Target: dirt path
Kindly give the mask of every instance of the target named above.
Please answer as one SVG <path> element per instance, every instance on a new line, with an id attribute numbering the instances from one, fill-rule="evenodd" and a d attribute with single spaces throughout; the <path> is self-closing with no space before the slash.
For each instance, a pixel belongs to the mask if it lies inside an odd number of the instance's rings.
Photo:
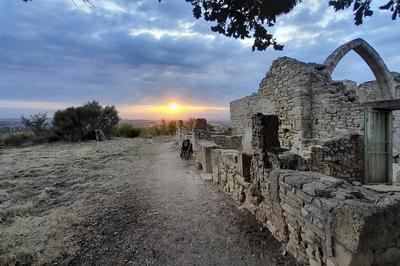
<path id="1" fill-rule="evenodd" d="M 116 197 L 114 201 L 100 213 L 88 220 L 81 241 L 83 248 L 69 264 L 102 265 L 131 264 L 147 265 L 152 264 L 167 265 L 294 265 L 294 260 L 290 257 L 281 255 L 282 251 L 279 243 L 268 233 L 263 231 L 250 214 L 239 211 L 230 199 L 210 184 L 202 180 L 198 172 L 184 162 L 179 159 L 177 149 L 170 141 L 166 143 L 155 143 L 155 157 L 150 159 L 144 173 L 134 185 L 124 193 Z"/>
<path id="2" fill-rule="evenodd" d="M 199 172 L 190 165 L 180 160 L 177 148 L 170 139 L 116 139 L 111 141 L 68 144 L 58 143 L 21 148 L 0 150 L 0 265 L 60 264 L 65 265 L 270 265 L 291 265 L 296 264 L 290 255 L 282 256 L 281 245 L 255 221 L 253 216 L 237 209 L 233 201 L 214 185 L 201 179 Z"/>

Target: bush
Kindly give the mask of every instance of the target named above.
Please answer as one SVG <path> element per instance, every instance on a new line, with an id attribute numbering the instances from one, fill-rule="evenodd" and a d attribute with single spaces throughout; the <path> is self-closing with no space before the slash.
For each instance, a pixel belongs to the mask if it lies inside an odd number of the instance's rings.
<path id="1" fill-rule="evenodd" d="M 115 129 L 114 135 L 118 137 L 133 138 L 140 136 L 140 135 L 142 131 L 140 128 L 136 128 L 133 126 L 127 123 L 124 123 L 120 125 Z"/>
<path id="2" fill-rule="evenodd" d="M 26 129 L 33 132 L 34 135 L 38 137 L 43 137 L 47 135 L 48 135 L 48 128 L 49 124 L 48 122 L 47 113 L 36 113 L 38 114 L 31 115 L 30 118 L 25 118 L 25 117 L 21 115 L 22 124 L 24 125 Z"/>
<path id="3" fill-rule="evenodd" d="M 162 122 L 160 123 L 162 124 L 143 129 L 142 135 L 147 137 L 150 136 L 172 135 L 176 134 L 177 125 L 177 121 L 176 120 L 172 120 L 167 123 L 164 119 L 160 121 Z"/>
<path id="4" fill-rule="evenodd" d="M 5 135 L 7 136 L 2 137 L 1 142 L 8 146 L 19 146 L 26 143 L 35 141 L 34 140 L 34 135 L 33 133 L 28 131 L 23 131 L 25 132 L 18 132 Z"/>
<path id="5" fill-rule="evenodd" d="M 108 137 L 110 136 L 113 130 L 119 121 L 118 112 L 114 106 L 106 106 L 104 109 L 96 100 L 85 104 L 79 107 L 70 107 L 64 110 L 60 110 L 55 113 L 53 121 L 54 131 L 57 136 L 62 139 L 74 142 L 89 139 L 94 130 L 102 130 L 104 134 Z"/>

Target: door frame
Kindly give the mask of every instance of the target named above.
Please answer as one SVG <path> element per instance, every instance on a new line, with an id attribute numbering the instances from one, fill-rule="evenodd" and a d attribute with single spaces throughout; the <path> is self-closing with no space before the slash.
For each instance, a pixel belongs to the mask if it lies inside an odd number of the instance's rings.
<path id="1" fill-rule="evenodd" d="M 393 143 L 392 138 L 393 140 L 393 123 L 392 119 L 393 119 L 392 111 L 386 110 L 377 110 L 367 109 L 364 113 L 364 184 L 392 184 L 393 180 L 393 169 L 392 163 Z M 369 182 L 370 166 L 370 161 L 369 163 L 370 155 L 369 156 L 370 139 L 368 138 L 369 128 L 369 114 L 374 112 L 379 113 L 386 113 L 386 132 L 387 148 L 386 171 L 387 175 L 383 183 L 379 183 Z"/>

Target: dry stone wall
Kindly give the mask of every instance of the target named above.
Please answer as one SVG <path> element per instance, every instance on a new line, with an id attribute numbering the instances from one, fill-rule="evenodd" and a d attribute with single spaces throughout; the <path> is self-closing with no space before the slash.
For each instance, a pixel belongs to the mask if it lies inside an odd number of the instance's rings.
<path id="1" fill-rule="evenodd" d="M 327 65 L 304 63 L 288 57 L 279 58 L 273 62 L 270 69 L 260 84 L 258 92 L 244 98 L 231 102 L 231 120 L 234 136 L 212 134 L 203 121 L 199 121 L 200 127 L 193 129 L 192 140 L 195 145 L 195 160 L 204 165 L 203 172 L 212 173 L 212 180 L 242 207 L 251 211 L 255 216 L 276 238 L 284 243 L 288 251 L 304 264 L 337 266 L 348 265 L 400 265 L 400 192 L 392 187 L 382 186 L 383 190 L 361 185 L 364 174 L 363 155 L 364 113 L 367 108 L 367 102 L 387 99 L 391 83 L 400 91 L 400 75 L 394 75 L 390 81 L 378 74 L 380 85 L 375 82 L 367 82 L 359 85 L 351 81 L 332 81 L 331 73 L 338 61 L 350 48 L 345 45 L 346 50 L 339 49 L 333 53 Z M 374 55 L 375 62 L 382 62 L 363 40 L 348 43 L 362 56 Z M 393 142 L 395 150 L 400 151 L 400 112 L 394 112 L 393 126 L 394 130 Z M 400 153 L 396 152 L 396 162 L 400 160 Z M 381 91 L 382 83 L 387 86 Z"/>
<path id="2" fill-rule="evenodd" d="M 280 121 L 279 132 L 279 142 L 282 147 L 309 159 L 310 168 L 321 173 L 325 173 L 339 178 L 360 180 L 363 175 L 363 155 L 364 113 L 367 108 L 366 102 L 384 100 L 387 96 L 379 87 L 376 81 L 367 82 L 359 85 L 351 81 L 332 81 L 330 72 L 322 65 L 311 63 L 304 63 L 288 57 L 282 57 L 274 61 L 266 75 L 260 84 L 258 92 L 239 100 L 231 102 L 231 119 L 234 132 L 243 136 L 244 142 L 249 139 L 247 130 L 251 130 L 251 116 L 259 112 L 265 115 L 277 115 Z M 396 151 L 400 151 L 400 112 L 394 112 L 393 129 L 393 143 Z M 325 158 L 316 158 L 316 155 L 324 154 L 319 151 L 323 146 L 323 150 L 331 149 L 331 152 L 325 152 Z M 354 137 L 358 139 L 357 143 L 351 142 Z M 243 147 L 246 151 L 248 144 L 244 143 Z M 348 166 L 358 164 L 350 170 Z M 340 150 L 343 143 L 345 146 L 344 150 Z M 335 149 L 340 151 L 335 153 Z"/>
<path id="3" fill-rule="evenodd" d="M 253 156 L 251 179 L 247 181 L 240 173 L 240 152 L 234 150 L 212 149 L 213 181 L 234 199 L 238 204 L 252 212 L 260 222 L 264 224 L 277 239 L 285 243 L 286 249 L 301 262 L 312 265 L 395 265 L 400 259 L 400 222 L 400 193 L 379 193 L 359 185 L 353 185 L 343 180 L 317 173 L 265 168 L 265 159 L 262 154 Z"/>
<path id="4" fill-rule="evenodd" d="M 350 135 L 338 139 L 336 138 L 322 143 L 322 145 L 316 145 L 311 148 L 311 155 L 309 161 L 310 170 L 343 179 L 348 180 L 353 179 L 362 182 L 364 174 L 363 143 L 364 141 L 362 136 L 358 135 Z"/>
<path id="5" fill-rule="evenodd" d="M 284 244 L 287 250 L 301 262 L 312 265 L 395 265 L 400 259 L 400 192 L 378 192 L 362 186 L 360 182 L 349 182 L 319 173 L 299 170 L 308 170 L 310 162 L 296 154 L 275 146 L 277 137 L 269 131 L 277 131 L 277 126 L 265 126 L 264 119 L 274 124 L 275 116 L 252 115 L 252 138 L 251 143 L 253 151 L 249 163 L 243 159 L 247 157 L 238 149 L 222 149 L 212 141 L 208 140 L 210 134 L 197 134 L 194 129 L 192 134 L 199 146 L 199 155 L 195 160 L 203 163 L 203 171 L 212 174 L 212 180 L 236 201 L 238 205 L 251 211 L 260 222 L 279 240 Z M 357 145 L 357 136 L 335 142 L 325 142 L 325 146 L 314 146 L 318 149 L 312 153 L 324 152 L 315 158 L 325 160 L 311 165 L 330 165 L 328 157 L 340 154 L 347 156 L 352 155 L 339 147 L 348 147 L 350 151 L 355 150 L 353 145 Z"/>
<path id="6" fill-rule="evenodd" d="M 312 121 L 311 126 L 312 132 L 311 134 L 313 139 L 326 140 L 333 139 L 339 136 L 344 136 L 352 134 L 357 134 L 362 135 L 363 133 L 365 105 L 359 103 L 356 91 L 351 89 L 342 82 L 332 82 L 326 83 L 324 79 L 321 79 L 320 74 L 316 73 L 313 78 L 311 87 L 312 91 L 311 104 L 312 102 Z"/>
<path id="7" fill-rule="evenodd" d="M 212 136 L 211 134 L 211 139 L 219 146 L 224 149 L 233 149 L 240 150 L 242 145 L 242 137 L 239 135 L 232 135 L 234 136 L 227 135 L 213 134 Z"/>
<path id="8" fill-rule="evenodd" d="M 243 134 L 246 127 L 251 126 L 251 116 L 256 113 L 271 114 L 277 114 L 281 122 L 280 133 L 279 131 L 281 146 L 298 151 L 301 151 L 301 139 L 311 137 L 307 135 L 309 124 L 309 100 L 310 96 L 309 91 L 303 89 L 308 87 L 309 80 L 310 68 L 308 64 L 287 57 L 283 57 L 275 60 L 266 76 L 260 84 L 260 87 L 257 93 L 239 100 L 231 102 L 231 123 L 236 133 Z"/>
<path id="9" fill-rule="evenodd" d="M 234 134 L 243 135 L 245 128 L 251 126 L 251 116 L 256 113 L 270 114 L 274 114 L 276 111 L 273 102 L 265 98 L 262 98 L 258 93 L 254 93 L 251 95 L 238 100 L 232 101 L 230 104 L 230 108 L 231 124 L 234 130 Z"/>

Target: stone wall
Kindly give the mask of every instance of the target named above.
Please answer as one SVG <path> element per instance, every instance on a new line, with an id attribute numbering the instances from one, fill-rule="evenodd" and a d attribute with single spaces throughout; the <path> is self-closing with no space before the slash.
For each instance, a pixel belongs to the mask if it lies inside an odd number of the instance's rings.
<path id="1" fill-rule="evenodd" d="M 212 180 L 242 207 L 251 211 L 255 216 L 276 238 L 284 243 L 287 250 L 301 262 L 312 265 L 400 265 L 400 189 L 392 186 L 362 186 L 364 165 L 363 156 L 364 113 L 368 102 L 389 99 L 393 83 L 400 92 L 400 75 L 389 74 L 380 57 L 365 41 L 357 39 L 341 47 L 329 56 L 325 65 L 305 63 L 286 57 L 279 58 L 273 62 L 270 69 L 260 84 L 257 92 L 245 98 L 231 102 L 231 120 L 234 133 L 241 136 L 217 136 L 193 132 L 194 143 L 198 143 L 201 161 L 206 167 L 202 170 L 212 174 Z M 358 85 L 351 81 L 332 81 L 331 73 L 342 57 L 352 48 L 373 66 L 379 66 L 372 69 L 379 83 L 372 81 Z M 400 147 L 400 113 L 394 111 L 394 148 Z M 208 141 L 202 141 L 197 138 L 203 138 Z"/>
<path id="2" fill-rule="evenodd" d="M 217 134 L 219 135 L 214 134 L 212 135 L 211 136 L 211 140 L 213 141 L 219 146 L 224 149 L 232 149 L 241 150 L 242 146 L 242 137 L 239 135 L 223 135 Z"/>
<path id="3" fill-rule="evenodd" d="M 245 165 L 242 154 L 239 150 L 211 149 L 211 156 L 213 181 L 234 199 L 241 207 L 250 210 L 262 224 L 266 226 L 277 239 L 285 243 L 287 250 L 303 263 L 313 265 L 393 265 L 400 260 L 400 222 L 400 192 L 389 192 L 381 193 L 365 187 L 359 182 L 350 183 L 340 179 L 314 172 L 280 169 L 287 168 L 307 170 L 306 162 L 300 163 L 302 158 L 289 152 L 276 147 L 276 137 L 271 131 L 278 130 L 273 126 L 265 126 L 265 119 L 273 124 L 274 116 L 252 115 L 252 149 L 251 164 Z M 356 157 L 352 158 L 352 152 L 359 148 L 359 135 L 324 143 L 324 146 L 313 146 L 311 161 L 307 161 L 311 167 L 329 167 L 330 172 L 339 171 L 359 165 Z M 354 165 L 336 165 L 339 161 L 331 160 L 339 156 L 349 159 Z M 250 176 L 244 176 L 244 167 L 249 167 Z M 336 174 L 352 176 L 352 173 L 340 172 Z M 320 171 L 328 171 L 324 168 Z"/>
<path id="4" fill-rule="evenodd" d="M 358 135 L 326 142 L 319 146 L 317 142 L 313 144 L 310 161 L 294 153 L 278 147 L 279 134 L 273 133 L 278 130 L 277 117 L 258 114 L 251 117 L 251 140 L 252 152 L 247 155 L 236 149 L 222 149 L 213 140 L 208 140 L 212 134 L 199 134 L 192 130 L 192 137 L 198 145 L 198 155 L 195 160 L 201 163 L 203 172 L 212 174 L 212 180 L 236 201 L 238 205 L 251 211 L 260 222 L 279 240 L 285 245 L 287 251 L 294 255 L 300 262 L 312 265 L 395 265 L 400 259 L 400 192 L 381 192 L 362 186 L 360 182 L 349 182 L 319 173 L 307 171 L 316 167 L 322 167 L 318 171 L 341 175 L 351 176 L 353 174 L 342 171 L 346 168 L 350 170 L 360 163 L 352 152 L 358 149 L 360 140 Z M 336 165 L 342 162 L 347 165 Z"/>
<path id="5" fill-rule="evenodd" d="M 351 185 L 345 181 L 317 173 L 288 170 L 267 169 L 259 166 L 265 161 L 258 156 L 254 159 L 251 180 L 247 181 L 240 173 L 240 153 L 234 150 L 216 149 L 212 151 L 213 181 L 234 199 L 243 208 L 247 208 L 255 215 L 257 219 L 267 227 L 277 239 L 285 243 L 286 249 L 301 262 L 312 265 L 395 265 L 400 259 L 400 201 L 400 193 L 379 193 L 358 185 Z"/>
<path id="6" fill-rule="evenodd" d="M 231 102 L 231 120 L 234 131 L 243 136 L 245 128 L 251 126 L 251 115 L 257 113 L 278 115 L 281 123 L 279 134 L 281 146 L 289 149 L 302 155 L 308 153 L 310 146 L 310 139 L 326 140 L 356 134 L 363 135 L 363 123 L 365 106 L 360 99 L 368 98 L 370 100 L 380 99 L 376 88 L 373 84 L 368 83 L 358 86 L 352 81 L 332 81 L 330 75 L 321 65 L 310 63 L 304 63 L 288 57 L 282 57 L 274 61 L 265 78 L 261 81 L 258 92 L 239 100 Z M 364 90 L 365 94 L 357 94 L 357 90 Z"/>
<path id="7" fill-rule="evenodd" d="M 356 94 L 356 90 L 348 86 L 343 82 L 327 82 L 325 77 L 322 78 L 320 73 L 314 73 L 311 85 L 312 93 L 311 101 L 312 111 L 311 120 L 312 118 L 311 128 L 312 132 L 311 134 L 312 138 L 322 140 L 334 139 L 343 136 L 354 134 L 363 135 L 365 105 L 361 104 L 357 95 Z"/>
<path id="8" fill-rule="evenodd" d="M 324 142 L 320 145 L 313 146 L 311 149 L 311 154 L 309 162 L 310 170 L 328 175 L 347 180 L 354 179 L 362 182 L 364 174 L 363 143 L 364 141 L 362 136 L 358 135 L 351 135 L 348 136 Z"/>
<path id="9" fill-rule="evenodd" d="M 288 57 L 283 57 L 275 60 L 265 78 L 261 81 L 258 93 L 252 95 L 236 101 L 231 102 L 231 121 L 233 129 L 236 133 L 243 134 L 245 128 L 251 125 L 251 115 L 258 113 L 278 115 L 281 122 L 280 132 L 279 133 L 281 146 L 301 152 L 302 148 L 301 139 L 311 137 L 306 134 L 309 132 L 309 100 L 310 96 L 309 91 L 303 89 L 308 87 L 310 70 L 314 65 L 307 64 Z"/>
<path id="10" fill-rule="evenodd" d="M 248 140 L 246 130 L 251 130 L 251 115 L 261 113 L 265 115 L 276 114 L 280 120 L 279 135 L 279 141 L 281 146 L 305 158 L 311 158 L 313 148 L 315 153 L 321 146 L 333 148 L 333 146 L 341 146 L 344 140 L 348 140 L 357 135 L 361 145 L 345 142 L 347 148 L 337 154 L 333 152 L 325 159 L 313 157 L 309 162 L 315 166 L 310 167 L 316 171 L 347 179 L 359 179 L 363 174 L 363 148 L 362 141 L 364 133 L 364 113 L 367 108 L 366 102 L 384 100 L 386 96 L 374 80 L 358 85 L 354 82 L 348 80 L 340 81 L 332 81 L 330 73 L 321 65 L 310 63 L 304 63 L 288 57 L 282 57 L 274 61 L 266 75 L 260 84 L 258 92 L 239 100 L 231 102 L 231 119 L 234 132 L 243 136 L 244 141 Z M 393 129 L 393 142 L 395 150 L 400 151 L 400 112 L 394 112 Z M 359 161 L 358 166 L 348 170 L 348 166 Z M 244 142 L 242 147 L 246 150 L 248 145 Z M 353 147 L 357 150 L 349 150 Z M 348 163 L 338 162 L 342 160 Z"/>
<path id="11" fill-rule="evenodd" d="M 244 134 L 245 128 L 251 125 L 251 116 L 256 113 L 270 114 L 274 114 L 276 111 L 273 103 L 267 99 L 263 99 L 258 93 L 254 93 L 251 95 L 238 100 L 232 101 L 230 104 L 230 110 L 231 124 L 235 134 L 241 135 Z"/>

